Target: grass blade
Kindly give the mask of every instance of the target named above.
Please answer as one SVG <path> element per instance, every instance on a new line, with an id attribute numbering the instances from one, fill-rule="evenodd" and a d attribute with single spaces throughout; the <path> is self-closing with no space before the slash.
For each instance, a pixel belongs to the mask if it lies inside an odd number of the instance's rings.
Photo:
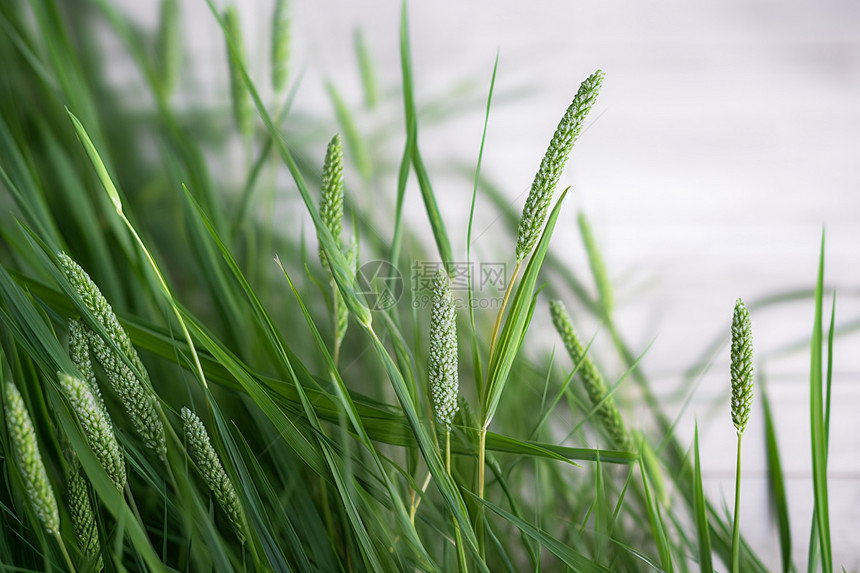
<path id="1" fill-rule="evenodd" d="M 446 265 L 446 270 L 454 260 L 449 238 L 445 229 L 444 223 L 439 212 L 434 193 L 418 145 L 418 132 L 417 113 L 415 102 L 406 2 L 404 0 L 402 8 L 400 42 L 401 65 L 403 80 L 403 92 L 407 133 L 407 148 L 411 148 L 411 153 L 409 157 L 416 175 L 433 234 L 442 263 Z"/>
<path id="2" fill-rule="evenodd" d="M 561 195 L 549 217 L 546 226 L 518 287 L 494 352 L 491 356 L 487 374 L 488 381 L 482 400 L 484 407 L 484 428 L 488 427 L 497 408 L 514 360 L 522 342 L 532 306 L 533 294 L 540 269 L 549 246 L 549 242 L 559 215 L 561 207 L 568 191 L 567 188 Z"/>
<path id="3" fill-rule="evenodd" d="M 713 573 L 713 567 L 709 525 L 704 495 L 699 450 L 698 425 L 696 424 L 694 439 L 694 475 L 693 479 L 695 519 L 698 536 L 699 559 L 700 569 L 703 573 Z"/>
<path id="4" fill-rule="evenodd" d="M 610 573 L 609 569 L 588 558 L 550 535 L 544 530 L 537 528 L 494 504 L 468 492 L 473 499 L 494 512 L 515 526 L 527 535 L 545 547 L 575 571 L 589 573 Z"/>
<path id="5" fill-rule="evenodd" d="M 783 573 L 788 573 L 792 569 L 791 558 L 792 543 L 786 489 L 781 460 L 771 408 L 769 394 L 762 378 L 760 389 L 764 414 L 765 436 L 765 443 L 767 459 L 769 489 L 772 503 L 776 511 L 780 542 L 780 550 Z"/>
<path id="6" fill-rule="evenodd" d="M 825 573 L 832 573 L 833 568 L 832 563 L 828 492 L 827 481 L 827 431 L 823 390 L 824 385 L 822 348 L 823 344 L 823 319 L 822 315 L 824 280 L 824 258 L 825 236 L 822 230 L 821 247 L 815 294 L 815 313 L 811 346 L 810 397 L 812 456 L 812 468 L 814 489 L 815 511 L 814 517 L 816 525 L 823 571 Z"/>
<path id="7" fill-rule="evenodd" d="M 479 182 L 490 112 L 498 67 L 499 55 L 497 51 L 488 95 L 481 141 L 475 171 L 475 177 L 467 227 L 466 242 L 466 257 L 468 268 L 472 268 L 471 262 L 472 228 Z M 471 336 L 470 338 L 478 395 L 482 394 L 483 375 L 481 359 L 478 347 L 478 340 L 476 336 Z M 474 306 L 474 297 L 472 279 L 472 273 L 468 272 L 468 303 L 471 332 L 477 332 L 475 321 Z"/>
<path id="8" fill-rule="evenodd" d="M 669 573 L 674 571 L 671 548 L 664 523 L 657 503 L 651 491 L 644 462 L 640 458 L 640 469 L 646 501 L 647 510 L 653 537 L 655 541 L 663 569 Z"/>

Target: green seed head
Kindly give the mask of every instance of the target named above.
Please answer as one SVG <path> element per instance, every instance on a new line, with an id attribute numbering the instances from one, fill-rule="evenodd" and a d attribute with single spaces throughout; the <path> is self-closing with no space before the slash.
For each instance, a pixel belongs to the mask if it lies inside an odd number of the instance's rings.
<path id="1" fill-rule="evenodd" d="M 320 207 L 320 216 L 324 224 L 333 237 L 338 248 L 342 248 L 343 210 L 344 190 L 343 161 L 343 147 L 341 138 L 339 134 L 335 134 L 328 144 L 324 162 L 322 177 L 322 193 Z M 323 266 L 327 268 L 327 261 L 322 247 L 320 247 L 320 258 Z"/>
<path id="2" fill-rule="evenodd" d="M 153 396 L 144 386 L 136 375 L 118 355 L 96 333 L 90 333 L 88 339 L 93 352 L 107 375 L 109 381 L 120 400 L 135 430 L 144 442 L 147 447 L 154 450 L 161 459 L 166 452 L 166 439 L 163 425 L 157 413 Z"/>
<path id="3" fill-rule="evenodd" d="M 119 323 L 111 306 L 91 278 L 72 258 L 62 252 L 58 254 L 61 267 L 70 283 L 76 291 L 87 308 L 95 317 L 107 334 L 129 360 L 134 368 L 143 376 L 145 382 L 149 382 L 147 372 L 140 359 L 126 332 Z"/>
<path id="4" fill-rule="evenodd" d="M 747 426 L 753 397 L 753 344 L 750 318 L 749 313 L 742 300 L 738 299 L 735 305 L 732 324 L 731 357 L 730 371 L 731 375 L 732 396 L 731 409 L 733 422 L 738 434 L 742 435 Z"/>
<path id="5" fill-rule="evenodd" d="M 78 320 L 71 320 L 69 323 L 69 350 L 70 356 L 77 367 L 82 378 L 88 385 L 103 411 L 107 412 L 102 395 L 98 386 L 95 374 L 90 357 L 89 346 L 87 340 L 87 333 L 92 331 Z"/>
<path id="6" fill-rule="evenodd" d="M 35 430 L 20 392 L 12 382 L 6 384 L 6 394 L 5 417 L 12 449 L 20 471 L 25 491 L 37 516 L 50 534 L 59 534 L 60 530 L 59 514 L 56 498 L 50 485 L 46 470 L 39 449 Z"/>
<path id="7" fill-rule="evenodd" d="M 564 306 L 560 301 L 552 301 L 550 305 L 551 315 L 554 326 L 561 337 L 571 359 L 578 369 L 577 371 L 592 405 L 597 407 L 596 413 L 615 446 L 620 449 L 627 450 L 632 449 L 632 442 L 624 424 L 620 413 L 612 396 L 607 395 L 608 391 L 602 377 L 586 353 L 573 328 L 571 319 Z"/>
<path id="8" fill-rule="evenodd" d="M 230 85 L 233 114 L 239 132 L 244 136 L 250 136 L 253 129 L 253 110 L 250 95 L 245 85 L 240 68 L 245 66 L 247 60 L 245 55 L 242 31 L 237 11 L 234 6 L 228 6 L 223 14 L 225 29 L 230 77 Z M 232 40 L 236 55 L 230 50 L 230 40 Z"/>
<path id="9" fill-rule="evenodd" d="M 93 510 L 86 480 L 83 474 L 77 457 L 73 457 L 69 467 L 67 479 L 68 487 L 68 506 L 74 527 L 78 546 L 82 554 L 90 563 L 94 563 L 94 571 L 101 570 L 103 564 L 100 556 L 101 548 Z"/>
<path id="10" fill-rule="evenodd" d="M 118 490 L 122 491 L 126 483 L 126 470 L 122 451 L 114 434 L 112 423 L 86 383 L 78 378 L 64 373 L 58 373 L 60 385 L 83 429 L 89 445 Z"/>
<path id="11" fill-rule="evenodd" d="M 217 453 L 211 444 L 208 434 L 204 426 L 198 417 L 187 408 L 183 407 L 181 412 L 188 451 L 192 459 L 200 471 L 204 480 L 227 517 L 230 524 L 240 542 L 244 542 L 245 538 L 242 525 L 242 509 L 237 495 L 233 485 L 224 469 Z"/>
<path id="12" fill-rule="evenodd" d="M 166 453 L 166 442 L 164 428 L 157 414 L 152 391 L 147 372 L 127 334 L 118 321 L 110 305 L 86 272 L 73 260 L 64 253 L 58 253 L 60 265 L 70 283 L 80 297 L 86 307 L 94 316 L 111 340 L 134 367 L 133 371 L 121 356 L 117 354 L 111 346 L 97 334 L 85 327 L 84 333 L 90 348 L 107 375 L 112 387 L 120 399 L 135 429 L 148 447 L 156 451 L 160 458 Z"/>
<path id="13" fill-rule="evenodd" d="M 458 352 L 455 303 L 449 288 L 448 277 L 444 270 L 440 269 L 434 279 L 433 303 L 431 317 L 429 374 L 431 395 L 438 422 L 444 426 L 449 431 L 458 408 L 457 400 L 459 391 L 458 376 Z"/>
<path id="14" fill-rule="evenodd" d="M 584 81 L 560 122 L 550 143 L 533 182 L 523 210 L 519 225 L 516 252 L 517 263 L 521 262 L 533 249 L 541 233 L 554 192 L 573 146 L 580 134 L 586 117 L 591 109 L 599 92 L 605 73 L 598 69 Z"/>
<path id="15" fill-rule="evenodd" d="M 272 25 L 272 79 L 273 87 L 277 93 L 281 93 L 286 86 L 288 75 L 288 69 L 290 50 L 290 33 L 289 20 L 286 0 L 276 0 Z"/>

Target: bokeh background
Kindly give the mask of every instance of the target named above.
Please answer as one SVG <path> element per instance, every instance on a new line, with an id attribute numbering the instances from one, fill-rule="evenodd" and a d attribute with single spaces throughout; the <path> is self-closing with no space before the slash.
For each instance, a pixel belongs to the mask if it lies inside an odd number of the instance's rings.
<path id="1" fill-rule="evenodd" d="M 579 209 L 590 217 L 616 290 L 617 321 L 635 349 L 649 349 L 641 365 L 659 382 L 668 412 L 680 415 L 679 432 L 691 438 L 695 419 L 700 425 L 705 485 L 714 499 L 733 503 L 735 437 L 728 411 L 728 330 L 736 297 L 751 305 L 758 372 L 767 378 L 786 473 L 796 561 L 804 564 L 813 502 L 810 468 L 808 378 L 813 289 L 822 229 L 826 229 L 826 284 L 836 292 L 837 317 L 829 468 L 834 560 L 850 571 L 860 567 L 856 528 L 860 520 L 860 334 L 860 17 L 860 4 L 852 2 L 589 2 L 564 0 L 512 2 L 438 0 L 408 3 L 417 96 L 422 115 L 420 142 L 457 253 L 465 253 L 465 229 L 472 186 L 462 169 L 473 169 L 480 142 L 486 96 L 497 50 L 499 67 L 484 159 L 484 173 L 519 210 L 552 131 L 582 79 L 598 67 L 606 70 L 606 84 L 562 181 L 573 189 L 553 240 L 553 251 L 585 278 L 589 269 L 574 220 Z M 385 92 L 375 125 L 391 122 L 390 153 L 373 161 L 396 162 L 403 144 L 398 35 L 400 4 L 391 0 L 291 2 L 293 75 L 305 73 L 294 103 L 295 113 L 334 117 L 324 82 L 332 81 L 350 105 L 360 105 L 362 94 L 353 41 L 356 29 L 363 30 Z M 203 0 L 184 0 L 183 11 L 187 48 L 180 106 L 223 106 L 228 121 L 227 71 L 222 37 Z M 742 518 L 743 533 L 774 568 L 779 564 L 777 533 L 768 502 L 761 409 L 757 401 L 744 444 Z M 238 2 L 253 73 L 267 78 L 271 3 L 257 0 Z M 482 197 L 477 203 L 475 253 L 483 261 L 510 261 L 514 243 L 505 241 L 496 210 Z M 146 28 L 156 29 L 159 3 L 119 0 L 119 7 Z M 133 102 L 139 80 L 121 57 L 107 61 L 112 77 Z M 286 228 L 305 211 L 296 196 L 285 191 L 277 200 Z M 432 239 L 416 190 L 410 186 L 407 218 Z M 582 319 L 596 339 L 594 352 L 611 351 L 598 323 Z M 537 315 L 530 336 L 552 340 L 548 317 Z M 378 201 L 393 203 L 396 187 L 374 189 Z M 704 361 L 707 370 L 690 370 Z"/>

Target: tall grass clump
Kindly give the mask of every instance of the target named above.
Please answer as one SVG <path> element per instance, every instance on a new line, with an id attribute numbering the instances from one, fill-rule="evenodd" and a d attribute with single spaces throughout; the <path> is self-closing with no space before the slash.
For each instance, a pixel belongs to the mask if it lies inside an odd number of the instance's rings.
<path id="1" fill-rule="evenodd" d="M 44 2 L 0 1 L 0 149 L 0 378 L 4 423 L 0 427 L 0 564 L 18 571 L 202 571 L 500 571 L 580 571 L 591 573 L 655 571 L 770 571 L 769 553 L 751 545 L 740 528 L 738 487 L 734 516 L 707 495 L 710 463 L 700 411 L 696 428 L 684 423 L 698 377 L 717 360 L 727 329 L 701 358 L 677 357 L 681 392 L 656 392 L 646 345 L 630 344 L 615 317 L 612 284 L 591 222 L 566 211 L 570 189 L 556 190 L 602 86 L 602 70 L 581 79 L 557 75 L 575 94 L 560 119 L 521 210 L 510 203 L 519 183 L 497 184 L 483 153 L 498 153 L 492 140 L 496 82 L 506 71 L 498 58 L 488 78 L 486 108 L 475 110 L 474 74 L 465 88 L 419 91 L 421 71 L 412 66 L 407 7 L 390 38 L 355 35 L 357 74 L 326 78 L 289 67 L 289 26 L 303 26 L 284 0 L 247 15 L 267 20 L 253 46 L 272 66 L 247 61 L 235 4 L 207 0 L 209 24 L 228 48 L 213 55 L 230 68 L 229 85 L 212 85 L 183 70 L 182 0 L 162 0 L 159 29 L 152 32 L 109 2 L 88 3 L 79 11 Z M 828 445 L 834 338 L 850 328 L 825 327 L 822 244 L 810 378 L 815 508 L 808 563 L 830 573 L 837 556 L 831 544 L 827 481 Z M 732 350 L 732 412 L 739 438 L 758 439 L 758 427 L 748 424 L 752 392 L 751 338 L 745 307 L 738 307 Z M 474 165 L 428 152 L 424 138 L 452 113 L 481 112 L 485 126 Z M 783 571 L 798 570 L 779 455 L 778 401 L 764 413 L 769 478 L 778 515 Z M 458 174 L 466 173 L 473 190 L 468 226 L 457 228 L 439 210 Z M 588 258 L 587 277 L 566 263 L 554 229 L 577 224 Z M 395 83 L 373 63 L 392 59 L 372 52 L 387 44 L 399 48 L 401 81 Z M 330 97 L 331 113 L 307 112 L 301 96 L 317 87 Z M 751 311 L 811 298 L 804 291 L 749 301 Z M 115 64 L 134 67 L 134 96 L 113 71 Z M 472 226 L 483 218 L 496 222 L 483 231 L 480 250 Z M 600 324 L 602 336 L 580 338 L 587 324 Z M 762 376 L 769 356 L 758 349 L 757 373 Z M 248 154 L 235 161 L 237 137 Z M 637 304 L 636 292 L 625 292 L 625 305 Z M 204 92 L 223 95 L 218 101 L 195 97 Z"/>

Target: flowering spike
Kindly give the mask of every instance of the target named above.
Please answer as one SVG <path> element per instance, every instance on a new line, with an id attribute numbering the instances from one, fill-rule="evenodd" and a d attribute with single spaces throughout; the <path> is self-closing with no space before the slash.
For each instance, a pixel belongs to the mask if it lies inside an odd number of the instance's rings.
<path id="1" fill-rule="evenodd" d="M 253 128 L 253 110 L 250 95 L 245 85 L 240 68 L 245 66 L 246 60 L 241 26 L 238 14 L 234 6 L 229 6 L 223 13 L 225 32 L 225 40 L 227 44 L 231 97 L 234 117 L 239 133 L 246 137 L 251 135 Z M 231 40 L 236 56 L 230 49 Z"/>
<path id="2" fill-rule="evenodd" d="M 287 0 L 276 0 L 272 25 L 272 80 L 274 89 L 278 94 L 286 87 L 288 75 L 288 69 L 290 50 L 290 36 L 289 17 L 287 9 Z"/>
<path id="3" fill-rule="evenodd" d="M 742 300 L 738 299 L 735 305 L 732 324 L 731 359 L 730 371 L 731 375 L 732 396 L 731 409 L 733 422 L 738 434 L 742 435 L 747 426 L 753 395 L 753 373 L 752 338 L 751 323 L 749 313 Z"/>
<path id="4" fill-rule="evenodd" d="M 571 320 L 563 304 L 559 301 L 551 301 L 550 307 L 553 324 L 560 335 L 571 359 L 577 367 L 579 376 L 593 406 L 597 408 L 596 412 L 603 426 L 618 449 L 628 450 L 632 449 L 632 443 L 621 416 L 612 396 L 608 395 L 608 390 L 603 378 L 587 355 L 573 328 Z"/>
<path id="5" fill-rule="evenodd" d="M 87 339 L 89 329 L 80 320 L 69 320 L 69 353 L 72 360 L 77 367 L 82 379 L 87 383 L 91 391 L 96 398 L 102 410 L 107 412 L 103 397 L 98 386 L 95 374 L 90 357 L 89 346 Z"/>
<path id="6" fill-rule="evenodd" d="M 458 374 L 458 352 L 455 303 L 449 288 L 448 277 L 444 270 L 440 269 L 434 279 L 433 304 L 431 314 L 430 353 L 430 387 L 433 404 L 438 422 L 444 426 L 449 431 L 458 408 L 457 400 L 459 391 Z"/>
<path id="7" fill-rule="evenodd" d="M 343 161 L 343 147 L 341 138 L 339 134 L 334 134 L 327 147 L 322 176 L 322 196 L 320 206 L 320 217 L 334 239 L 337 247 L 342 249 L 343 210 L 344 188 Z M 327 262 L 323 248 L 320 245 L 320 258 L 323 266 L 327 268 Z"/>
<path id="8" fill-rule="evenodd" d="M 572 102 L 559 123 L 535 177 L 525 204 L 519 225 L 516 252 L 517 263 L 522 262 L 534 247 L 542 231 L 548 210 L 552 200 L 555 188 L 559 180 L 573 146 L 581 132 L 585 119 L 592 107 L 599 92 L 604 76 L 604 71 L 597 70 L 582 82 Z"/>
<path id="9" fill-rule="evenodd" d="M 126 471 L 123 453 L 115 437 L 112 424 L 109 418 L 86 383 L 79 378 L 60 372 L 58 376 L 60 385 L 84 431 L 88 443 L 104 469 L 120 492 L 124 489 L 126 482 Z"/>
<path id="10" fill-rule="evenodd" d="M 56 498 L 49 482 L 46 469 L 41 456 L 35 430 L 21 394 L 12 382 L 7 382 L 5 415 L 11 446 L 21 474 L 24 488 L 37 516 L 49 533 L 56 535 L 60 532 L 59 514 Z"/>
<path id="11" fill-rule="evenodd" d="M 69 510 L 73 523 L 78 546 L 85 558 L 91 562 L 95 562 L 95 571 L 102 570 L 103 564 L 100 554 L 101 548 L 93 509 L 89 495 L 87 482 L 81 471 L 80 463 L 77 457 L 73 457 L 68 470 L 67 480 L 68 484 L 68 502 Z"/>
<path id="12" fill-rule="evenodd" d="M 245 539 L 242 529 L 242 511 L 236 491 L 229 477 L 225 471 L 217 453 L 211 444 L 208 433 L 200 419 L 187 408 L 183 407 L 181 412 L 188 451 L 192 459 L 199 469 L 204 480 L 227 517 L 230 524 L 240 542 L 244 543 Z"/>

